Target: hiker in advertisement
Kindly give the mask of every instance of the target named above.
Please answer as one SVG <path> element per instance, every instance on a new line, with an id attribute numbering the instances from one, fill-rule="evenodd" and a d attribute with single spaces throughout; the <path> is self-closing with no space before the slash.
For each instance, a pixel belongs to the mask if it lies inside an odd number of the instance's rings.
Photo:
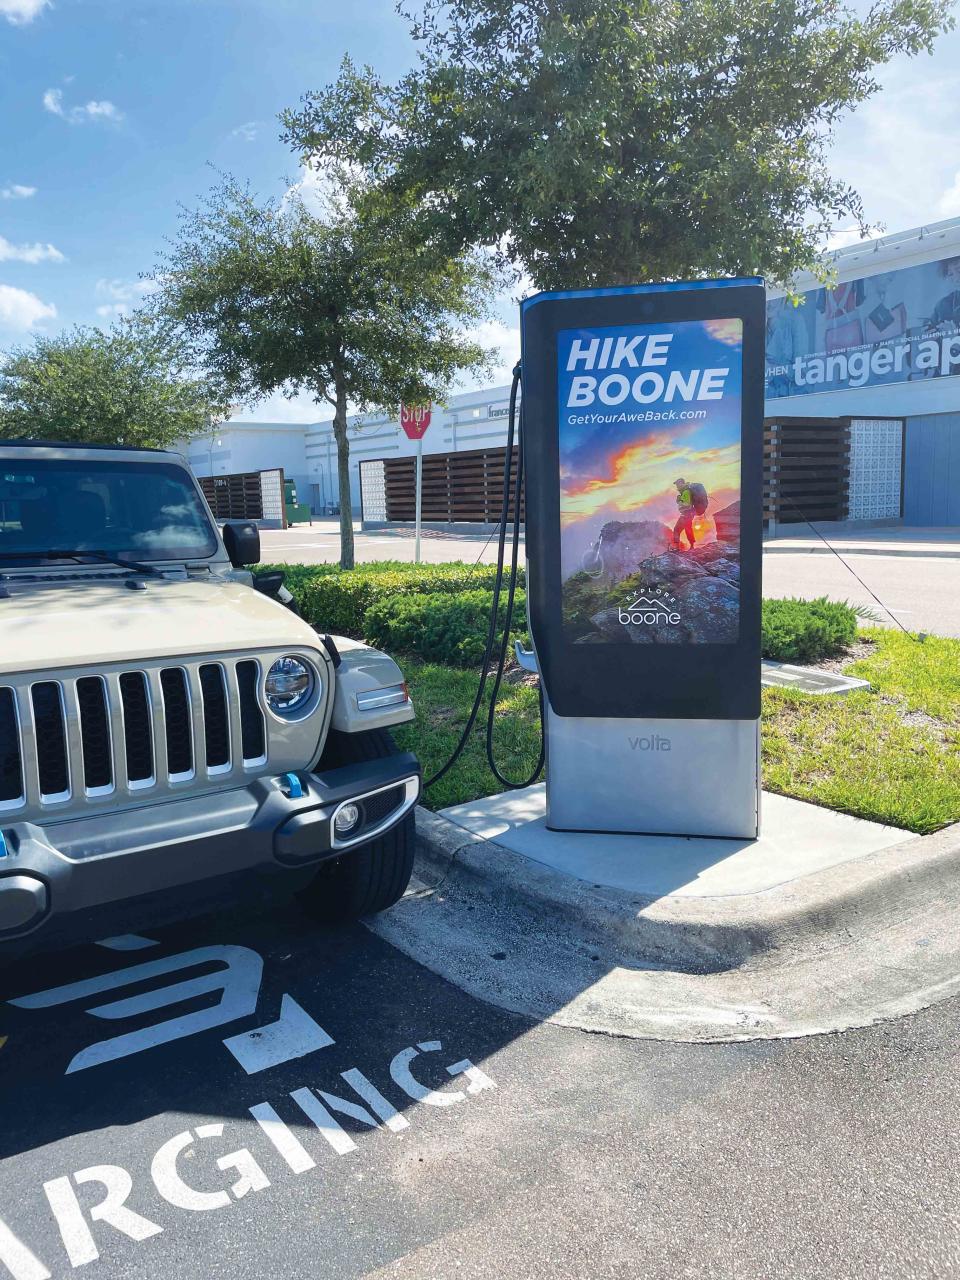
<path id="1" fill-rule="evenodd" d="M 677 490 L 677 503 L 679 514 L 673 533 L 675 549 L 682 552 L 681 536 L 685 533 L 688 543 L 687 550 L 692 550 L 695 543 L 694 519 L 706 513 L 709 501 L 705 487 L 698 482 L 688 483 L 685 479 L 679 478 L 674 483 Z"/>

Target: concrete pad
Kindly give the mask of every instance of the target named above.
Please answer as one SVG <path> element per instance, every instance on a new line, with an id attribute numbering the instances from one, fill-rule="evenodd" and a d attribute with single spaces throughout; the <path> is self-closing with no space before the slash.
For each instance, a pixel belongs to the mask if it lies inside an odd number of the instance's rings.
<path id="1" fill-rule="evenodd" d="M 652 835 L 592 834 L 547 830 L 545 819 L 546 795 L 544 783 L 441 810 L 441 815 L 473 835 L 495 842 L 501 847 L 588 883 L 650 897 L 714 898 L 761 893 L 895 845 L 907 837 L 903 830 L 866 821 L 772 793 L 763 794 L 760 837 L 757 841 Z"/>
<path id="2" fill-rule="evenodd" d="M 765 687 L 791 687 L 816 696 L 839 695 L 872 688 L 869 681 L 816 668 L 805 667 L 764 659 L 761 664 L 761 684 Z"/>

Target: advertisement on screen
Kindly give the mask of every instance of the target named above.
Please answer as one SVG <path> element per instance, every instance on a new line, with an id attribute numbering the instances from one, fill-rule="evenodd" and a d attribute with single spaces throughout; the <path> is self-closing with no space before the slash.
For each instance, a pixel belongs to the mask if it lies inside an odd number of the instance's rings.
<path id="1" fill-rule="evenodd" d="M 743 321 L 737 317 L 561 330 L 556 335 L 560 489 L 561 624 L 567 644 L 735 645 L 740 634 L 740 533 Z"/>
<path id="2" fill-rule="evenodd" d="M 937 261 L 847 281 L 832 289 L 822 288 L 805 293 L 799 306 L 784 297 L 767 302 L 766 339 L 766 394 L 768 399 L 960 375 L 960 255 Z"/>

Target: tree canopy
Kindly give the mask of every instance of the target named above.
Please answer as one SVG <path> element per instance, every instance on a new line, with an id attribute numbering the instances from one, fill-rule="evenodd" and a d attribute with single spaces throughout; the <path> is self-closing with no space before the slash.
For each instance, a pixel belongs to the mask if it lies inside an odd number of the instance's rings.
<path id="1" fill-rule="evenodd" d="M 193 371 L 183 351 L 137 322 L 124 322 L 109 332 L 79 328 L 54 337 L 36 336 L 32 345 L 16 349 L 0 363 L 0 437 L 162 447 L 198 435 L 225 412 L 226 405 L 214 381 Z"/>
<path id="2" fill-rule="evenodd" d="M 930 52 L 938 34 L 952 26 L 951 0 L 876 0 L 862 18 L 841 0 L 425 0 L 418 16 L 409 16 L 421 50 L 419 66 L 394 85 L 345 60 L 338 80 L 283 114 L 286 139 L 307 159 L 362 163 L 396 199 L 422 202 L 451 248 L 489 245 L 542 288 L 581 287 L 693 276 L 763 274 L 773 283 L 786 284 L 798 270 L 817 267 L 828 232 L 850 217 L 866 229 L 858 193 L 829 171 L 829 144 L 839 118 L 878 90 L 877 71 L 896 54 Z"/>
<path id="3" fill-rule="evenodd" d="M 342 564 L 353 564 L 349 471 L 348 412 L 443 399 L 461 371 L 486 369 L 491 355 L 470 336 L 469 329 L 485 316 L 493 277 L 482 256 L 451 253 L 426 230 L 414 201 L 391 201 L 390 207 L 358 214 L 366 188 L 357 170 L 342 170 L 331 176 L 327 192 L 311 204 L 294 188 L 278 199 L 262 202 L 233 179 L 225 179 L 199 210 L 185 212 L 176 240 L 158 268 L 152 304 L 162 324 L 185 337 L 195 355 L 237 398 L 256 399 L 273 392 L 309 392 L 320 406 L 331 406 L 338 449 Z"/>

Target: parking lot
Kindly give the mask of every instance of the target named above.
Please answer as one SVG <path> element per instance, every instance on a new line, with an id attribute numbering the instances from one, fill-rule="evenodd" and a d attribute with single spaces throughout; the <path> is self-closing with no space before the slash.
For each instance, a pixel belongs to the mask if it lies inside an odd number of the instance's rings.
<path id="1" fill-rule="evenodd" d="M 4 1088 L 0 1100 L 0 1272 L 24 1280 L 55 1276 L 238 1277 L 271 1275 L 532 1277 L 773 1275 L 944 1276 L 960 1261 L 955 1185 L 959 1109 L 951 1083 L 960 1014 L 955 1003 L 867 1031 L 807 1040 L 700 1047 L 620 1039 L 530 1022 L 468 997 L 360 927 L 319 931 L 292 906 L 235 910 L 15 966 L 3 979 L 0 1034 Z"/>

